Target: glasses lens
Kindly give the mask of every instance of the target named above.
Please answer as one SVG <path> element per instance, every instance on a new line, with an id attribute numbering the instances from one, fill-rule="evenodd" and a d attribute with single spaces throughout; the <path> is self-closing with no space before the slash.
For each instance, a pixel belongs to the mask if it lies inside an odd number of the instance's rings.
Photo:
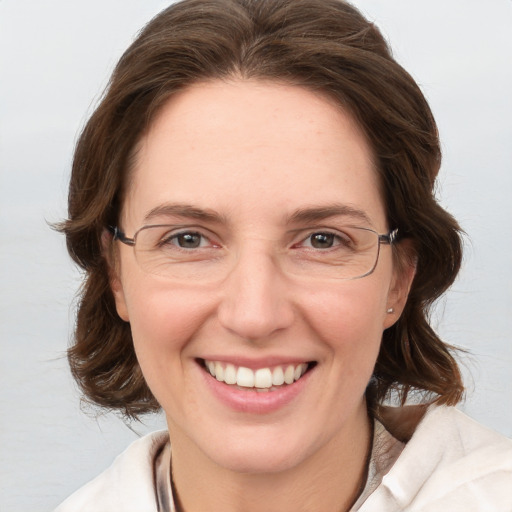
<path id="1" fill-rule="evenodd" d="M 139 266 L 148 273 L 172 279 L 201 280 L 207 280 L 217 279 L 219 275 L 227 273 L 227 258 L 222 258 L 220 252 L 224 251 L 217 245 L 213 244 L 205 235 L 192 229 L 177 229 L 176 226 L 159 225 L 157 226 L 146 226 L 140 229 L 136 235 L 135 252 Z"/>
<path id="2" fill-rule="evenodd" d="M 292 251 L 285 261 L 288 273 L 313 278 L 342 279 L 353 279 L 365 276 L 373 271 L 377 262 L 379 250 L 379 235 L 371 229 L 352 227 L 340 227 L 334 232 L 314 232 L 304 242 L 302 250 Z"/>
<path id="3" fill-rule="evenodd" d="M 236 259 L 229 250 L 217 243 L 212 241 L 201 231 L 178 229 L 174 226 L 144 226 L 136 235 L 135 252 L 138 263 L 145 272 L 171 279 L 183 280 L 213 281 L 225 278 L 236 264 Z M 379 251 L 379 235 L 374 231 L 366 228 L 344 227 L 333 231 L 321 231 L 310 233 L 301 242 L 290 247 L 276 249 L 278 266 L 284 273 L 309 279 L 353 279 L 365 276 L 373 271 L 377 262 Z"/>

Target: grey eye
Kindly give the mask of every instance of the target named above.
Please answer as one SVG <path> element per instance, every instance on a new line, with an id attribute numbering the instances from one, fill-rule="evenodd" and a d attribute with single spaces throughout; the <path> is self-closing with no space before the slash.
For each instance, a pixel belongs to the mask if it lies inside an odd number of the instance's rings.
<path id="1" fill-rule="evenodd" d="M 335 235 L 331 233 L 315 233 L 310 236 L 310 242 L 312 247 L 320 249 L 324 249 L 333 247 L 335 240 Z"/>
<path id="2" fill-rule="evenodd" d="M 192 233 L 182 233 L 175 236 L 176 243 L 179 247 L 187 249 L 192 249 L 200 247 L 202 239 L 202 235 L 198 233 Z"/>

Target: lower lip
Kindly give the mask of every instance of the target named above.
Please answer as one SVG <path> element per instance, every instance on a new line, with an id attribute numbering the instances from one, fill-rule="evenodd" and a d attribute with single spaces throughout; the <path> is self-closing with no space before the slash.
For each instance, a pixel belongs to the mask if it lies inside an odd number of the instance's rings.
<path id="1" fill-rule="evenodd" d="M 314 368 L 309 370 L 298 380 L 292 384 L 286 385 L 272 391 L 260 392 L 256 391 L 255 388 L 250 388 L 246 391 L 237 387 L 220 382 L 213 377 L 200 365 L 200 369 L 206 384 L 213 394 L 218 399 L 234 411 L 255 414 L 268 414 L 277 411 L 292 402 L 303 390 L 309 380 Z"/>

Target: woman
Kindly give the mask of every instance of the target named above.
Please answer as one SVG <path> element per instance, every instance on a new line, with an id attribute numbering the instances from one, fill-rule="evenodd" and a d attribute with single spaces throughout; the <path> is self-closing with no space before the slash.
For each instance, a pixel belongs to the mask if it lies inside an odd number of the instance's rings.
<path id="1" fill-rule="evenodd" d="M 509 441 L 477 425 L 451 407 L 461 399 L 463 386 L 455 358 L 427 323 L 429 305 L 451 285 L 460 267 L 461 246 L 458 223 L 436 203 L 432 191 L 440 163 L 439 140 L 430 109 L 415 82 L 392 58 L 382 35 L 350 5 L 336 0 L 186 0 L 163 11 L 142 32 L 119 62 L 104 98 L 83 131 L 76 150 L 69 194 L 69 220 L 62 225 L 71 255 L 87 272 L 77 319 L 76 340 L 68 355 L 74 376 L 92 402 L 132 417 L 163 408 L 169 429 L 135 442 L 106 472 L 72 496 L 58 510 L 298 511 L 507 510 L 512 507 L 512 447 Z M 403 403 L 412 395 L 420 394 L 422 405 L 388 409 L 381 404 L 392 395 Z"/>

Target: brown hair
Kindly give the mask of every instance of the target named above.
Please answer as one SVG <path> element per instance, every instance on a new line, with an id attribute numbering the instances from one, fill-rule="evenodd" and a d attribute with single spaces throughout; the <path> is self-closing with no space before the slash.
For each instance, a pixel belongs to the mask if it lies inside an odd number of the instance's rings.
<path id="1" fill-rule="evenodd" d="M 441 157 L 436 125 L 425 98 L 411 76 L 394 60 L 380 31 L 349 4 L 336 0 L 184 0 L 159 13 L 142 31 L 117 64 L 103 98 L 80 135 L 74 157 L 69 195 L 69 219 L 59 227 L 66 235 L 69 254 L 86 271 L 77 316 L 75 339 L 68 352 L 72 373 L 86 396 L 95 403 L 134 416 L 160 408 L 144 380 L 135 355 L 129 325 L 118 317 L 109 283 L 109 266 L 102 252 L 102 239 L 107 225 L 116 225 L 133 149 L 161 105 L 174 93 L 198 81 L 236 77 L 276 80 L 300 86 L 329 95 L 353 115 L 365 132 L 373 150 L 382 185 L 389 225 L 411 240 L 416 254 L 417 271 L 404 312 L 398 322 L 383 333 L 381 348 L 369 390 L 374 401 L 382 401 L 394 389 L 404 402 L 410 392 L 418 390 L 441 403 L 455 404 L 462 397 L 463 387 L 458 367 L 449 349 L 429 326 L 428 317 L 430 305 L 453 283 L 461 263 L 461 241 L 457 222 L 438 205 L 432 192 Z"/>

